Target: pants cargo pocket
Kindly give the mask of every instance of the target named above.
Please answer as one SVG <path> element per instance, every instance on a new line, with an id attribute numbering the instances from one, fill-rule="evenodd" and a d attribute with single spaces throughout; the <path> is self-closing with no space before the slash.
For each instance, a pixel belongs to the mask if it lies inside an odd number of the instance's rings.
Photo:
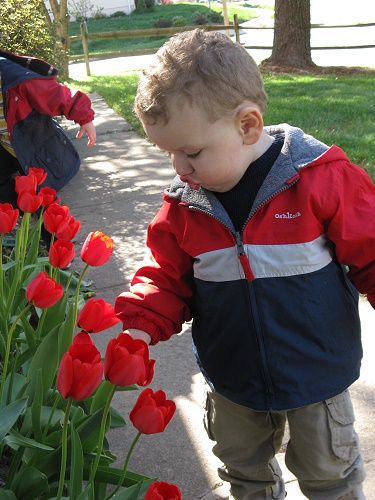
<path id="1" fill-rule="evenodd" d="M 357 435 L 354 430 L 354 422 L 355 420 L 353 407 L 349 395 L 349 391 L 344 391 L 344 392 L 333 398 L 326 400 L 325 403 L 328 415 L 328 423 L 331 435 L 331 440 L 332 450 L 335 456 L 339 459 L 352 463 L 359 454 L 359 444 Z"/>
<path id="2" fill-rule="evenodd" d="M 205 410 L 203 420 L 204 426 L 208 436 L 210 440 L 215 441 L 215 438 L 212 431 L 211 421 L 212 417 L 213 410 L 213 406 L 211 401 L 209 392 L 208 391 L 206 397 Z"/>

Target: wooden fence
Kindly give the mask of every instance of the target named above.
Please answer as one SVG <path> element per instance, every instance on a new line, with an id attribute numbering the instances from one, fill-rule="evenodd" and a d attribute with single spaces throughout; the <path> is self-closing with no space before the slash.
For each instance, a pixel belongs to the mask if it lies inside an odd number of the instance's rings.
<path id="1" fill-rule="evenodd" d="M 157 49 L 129 50 L 103 53 L 90 55 L 87 42 L 91 39 L 135 38 L 140 37 L 171 36 L 180 32 L 194 29 L 198 26 L 192 26 L 151 29 L 118 31 L 95 33 L 88 33 L 86 26 L 83 22 L 80 27 L 81 35 L 69 36 L 69 43 L 81 40 L 83 47 L 83 55 L 69 56 L 71 62 L 84 58 L 86 65 L 86 72 L 89 77 L 91 75 L 89 62 L 91 60 L 150 54 L 156 53 Z M 211 31 L 225 31 L 228 35 L 230 31 L 234 31 L 236 42 L 241 43 L 240 36 L 240 32 L 245 30 L 274 29 L 273 27 L 267 27 L 245 26 L 239 24 L 237 15 L 234 15 L 234 21 L 233 25 L 203 25 L 204 29 Z M 345 25 L 327 25 L 313 24 L 310 28 L 354 28 L 375 26 L 375 23 Z M 315 47 L 311 47 L 311 50 L 326 50 L 375 48 L 375 45 L 370 45 Z M 243 45 L 247 49 L 272 49 L 272 46 L 250 45 Z"/>

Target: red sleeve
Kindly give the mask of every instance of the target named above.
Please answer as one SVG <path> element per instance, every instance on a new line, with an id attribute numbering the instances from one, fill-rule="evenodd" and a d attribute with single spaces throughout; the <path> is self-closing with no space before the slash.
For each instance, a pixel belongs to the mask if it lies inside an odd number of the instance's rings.
<path id="1" fill-rule="evenodd" d="M 57 82 L 53 79 L 32 79 L 22 83 L 19 87 L 20 96 L 28 102 L 31 108 L 42 114 L 54 116 L 64 115 L 66 118 L 82 125 L 93 121 L 94 117 L 94 112 L 91 107 L 91 101 L 87 95 L 78 90 L 73 96 L 69 88 Z"/>
<path id="2" fill-rule="evenodd" d="M 168 204 L 165 204 L 155 219 L 149 226 L 147 239 L 148 253 L 142 265 L 134 275 L 129 291 L 123 293 L 116 299 L 115 310 L 118 316 L 122 320 L 124 328 L 138 328 L 148 333 L 152 338 L 152 344 L 169 339 L 172 335 L 181 331 L 183 323 L 190 320 L 192 316 L 192 303 L 194 290 L 193 273 L 193 258 L 181 250 L 169 223 L 163 219 Z"/>
<path id="3" fill-rule="evenodd" d="M 369 175 L 362 169 L 347 162 L 339 162 L 335 178 L 329 183 L 330 197 L 336 201 L 337 205 L 334 214 L 328 223 L 327 230 L 328 237 L 335 245 L 335 253 L 340 263 L 349 266 L 349 271 L 347 276 L 359 292 L 366 295 L 373 308 L 375 308 L 375 187 Z"/>

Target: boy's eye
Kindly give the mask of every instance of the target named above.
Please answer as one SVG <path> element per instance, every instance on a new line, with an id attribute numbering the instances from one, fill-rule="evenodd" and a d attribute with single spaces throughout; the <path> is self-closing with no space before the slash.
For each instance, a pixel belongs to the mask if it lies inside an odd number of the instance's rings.
<path id="1" fill-rule="evenodd" d="M 187 158 L 194 158 L 198 157 L 201 152 L 202 151 L 198 151 L 198 152 L 190 154 L 186 153 Z"/>

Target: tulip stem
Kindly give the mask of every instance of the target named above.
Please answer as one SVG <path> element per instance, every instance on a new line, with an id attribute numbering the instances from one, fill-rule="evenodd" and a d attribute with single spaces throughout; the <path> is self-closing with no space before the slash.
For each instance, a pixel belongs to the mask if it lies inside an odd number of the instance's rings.
<path id="1" fill-rule="evenodd" d="M 8 366 L 11 347 L 11 343 L 13 334 L 19 320 L 27 311 L 31 307 L 32 303 L 30 302 L 20 313 L 15 320 L 12 325 L 7 338 L 6 350 L 1 381 L 0 392 L 0 407 L 2 406 L 1 403 L 2 401 L 4 388 L 7 375 Z"/>
<path id="2" fill-rule="evenodd" d="M 0 309 L 2 317 L 5 319 L 5 313 L 4 294 L 3 292 L 4 288 L 4 280 L 5 280 L 3 268 L 3 243 L 4 233 L 0 233 L 0 299 L 1 309 Z M 6 324 L 5 320 L 4 323 Z"/>
<path id="3" fill-rule="evenodd" d="M 74 321 L 75 323 L 78 315 L 78 304 L 80 287 L 84 276 L 89 266 L 87 263 L 86 265 L 82 272 L 80 276 L 76 287 L 75 300 L 75 317 Z"/>
<path id="4" fill-rule="evenodd" d="M 39 319 L 37 328 L 36 333 L 36 338 L 39 339 L 41 338 L 41 334 L 43 327 L 44 321 L 47 313 L 47 309 L 43 309 L 42 312 L 42 313 Z"/>
<path id="5" fill-rule="evenodd" d="M 131 445 L 128 451 L 124 464 L 121 476 L 118 483 L 116 487 L 104 500 L 108 500 L 113 497 L 118 490 L 119 490 L 122 485 L 123 482 L 126 475 L 127 470 L 131 455 L 136 444 L 142 433 L 138 432 Z"/>
<path id="6" fill-rule="evenodd" d="M 73 398 L 69 398 L 67 402 L 65 413 L 64 422 L 62 432 L 62 451 L 60 472 L 60 476 L 58 490 L 56 500 L 60 500 L 62 497 L 65 479 L 66 466 L 67 456 L 67 443 L 68 427 L 70 410 L 73 402 Z"/>
<path id="7" fill-rule="evenodd" d="M 95 477 L 100 460 L 104 439 L 105 434 L 107 417 L 110 409 L 111 402 L 116 390 L 117 386 L 113 385 L 105 406 L 103 413 L 99 436 L 98 445 L 96 456 L 91 471 L 87 485 L 86 490 L 92 485 Z M 91 492 L 95 491 L 92 488 Z"/>

